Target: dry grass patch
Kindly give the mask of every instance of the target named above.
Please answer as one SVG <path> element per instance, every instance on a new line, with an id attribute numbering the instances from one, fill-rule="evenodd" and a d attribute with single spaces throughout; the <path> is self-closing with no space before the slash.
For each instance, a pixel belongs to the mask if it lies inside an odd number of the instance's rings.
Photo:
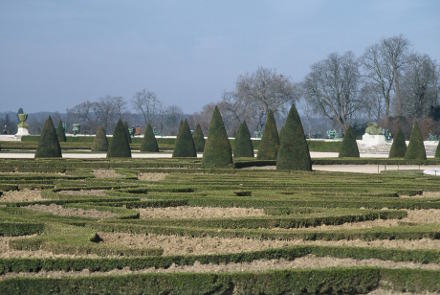
<path id="1" fill-rule="evenodd" d="M 408 250 L 425 249 L 435 249 L 435 250 L 440 248 L 440 240 L 426 239 L 425 237 L 424 239 L 414 240 L 378 240 L 366 241 L 357 239 L 355 240 L 348 240 L 326 241 L 323 240 L 311 241 L 293 240 L 288 242 L 294 243 L 297 245 L 311 245 L 341 247 L 356 247 L 379 248 L 383 248 L 404 249 Z"/>
<path id="2" fill-rule="evenodd" d="M 63 195 L 82 196 L 105 196 L 106 194 L 106 190 L 101 190 L 97 189 L 91 190 L 84 190 L 80 189 L 82 190 L 65 190 L 59 191 L 56 193 Z"/>
<path id="3" fill-rule="evenodd" d="M 141 218 L 148 219 L 157 218 L 174 219 L 213 218 L 229 218 L 246 217 L 265 216 L 264 209 L 245 208 L 241 208 L 235 207 L 231 208 L 211 207 L 199 207 L 179 206 L 177 207 L 155 208 L 144 208 L 138 209 Z"/>
<path id="4" fill-rule="evenodd" d="M 430 191 L 423 191 L 423 193 L 422 194 L 418 194 L 413 196 L 405 195 L 401 195 L 400 198 L 420 199 L 436 199 L 440 198 L 440 192 Z"/>
<path id="5" fill-rule="evenodd" d="M 138 175 L 138 179 L 144 181 L 149 181 L 156 182 L 164 180 L 168 175 L 168 173 L 139 173 Z"/>
<path id="6" fill-rule="evenodd" d="M 26 206 L 25 208 L 36 211 L 43 212 L 47 212 L 55 215 L 62 216 L 73 216 L 93 218 L 98 218 L 100 219 L 105 218 L 109 218 L 117 216 L 116 214 L 110 212 L 104 211 L 100 211 L 93 209 L 86 210 L 79 208 L 65 208 L 59 205 L 54 204 L 46 205 L 41 205 L 35 204 L 37 205 Z"/>
<path id="7" fill-rule="evenodd" d="M 10 191 L 4 192 L 2 196 L 0 196 L 0 202 L 20 202 L 35 201 L 44 200 L 41 195 L 41 190 L 36 190 L 22 189 L 24 190 L 14 191 Z"/>
<path id="8" fill-rule="evenodd" d="M 110 178 L 121 178 L 122 176 L 122 175 L 117 173 L 115 170 L 111 169 L 95 169 L 97 170 L 93 170 L 93 175 L 94 173 L 95 178 L 101 179 Z"/>
<path id="9" fill-rule="evenodd" d="M 407 210 L 408 214 L 407 218 L 402 219 L 402 221 L 415 223 L 420 224 L 427 224 L 431 223 L 438 224 L 440 223 L 440 209 L 425 209 L 423 210 Z"/>

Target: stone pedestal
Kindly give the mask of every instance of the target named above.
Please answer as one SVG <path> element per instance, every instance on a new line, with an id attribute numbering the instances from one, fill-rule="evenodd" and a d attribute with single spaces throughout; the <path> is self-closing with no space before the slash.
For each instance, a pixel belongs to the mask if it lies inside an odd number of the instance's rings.
<path id="1" fill-rule="evenodd" d="M 14 135 L 18 137 L 18 136 L 22 137 L 20 136 L 25 136 L 30 134 L 27 128 L 25 127 L 18 127 L 17 133 Z"/>
<path id="2" fill-rule="evenodd" d="M 362 136 L 361 144 L 366 147 L 378 146 L 387 144 L 386 139 L 384 135 L 373 135 L 366 133 Z"/>

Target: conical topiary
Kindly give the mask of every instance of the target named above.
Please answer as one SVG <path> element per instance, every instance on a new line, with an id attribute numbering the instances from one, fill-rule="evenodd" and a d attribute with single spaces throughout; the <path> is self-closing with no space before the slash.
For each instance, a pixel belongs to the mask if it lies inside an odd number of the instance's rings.
<path id="1" fill-rule="evenodd" d="M 107 152 L 108 150 L 108 141 L 106 135 L 106 133 L 103 127 L 99 127 L 97 130 L 91 150 L 94 152 Z"/>
<path id="2" fill-rule="evenodd" d="M 312 164 L 308 146 L 301 121 L 295 105 L 292 105 L 287 118 L 285 125 L 282 129 L 280 136 L 280 144 L 277 157 L 277 170 L 297 170 L 312 171 Z"/>
<path id="3" fill-rule="evenodd" d="M 436 159 L 440 159 L 440 140 L 439 142 L 436 149 L 435 153 L 435 157 Z"/>
<path id="4" fill-rule="evenodd" d="M 262 160 L 276 160 L 279 147 L 280 143 L 276 124 L 273 112 L 269 110 L 267 117 L 265 126 L 262 138 L 260 142 L 257 155 L 257 159 Z"/>
<path id="5" fill-rule="evenodd" d="M 201 127 L 200 124 L 197 124 L 196 128 L 193 134 L 193 138 L 196 150 L 196 152 L 202 152 L 204 151 L 205 141 L 204 135 Z"/>
<path id="6" fill-rule="evenodd" d="M 153 131 L 153 129 L 150 124 L 148 124 L 145 129 L 144 136 L 141 143 L 140 150 L 142 152 L 159 152 L 159 149 L 157 141 Z"/>
<path id="7" fill-rule="evenodd" d="M 65 131 L 62 121 L 60 120 L 56 130 L 57 135 L 59 142 L 66 142 L 66 138 Z"/>
<path id="8" fill-rule="evenodd" d="M 410 137 L 409 143 L 405 155 L 405 159 L 427 160 L 426 159 L 426 152 L 422 135 L 418 125 L 417 122 L 414 122 Z"/>
<path id="9" fill-rule="evenodd" d="M 399 129 L 396 135 L 393 139 L 393 141 L 389 154 L 389 158 L 403 158 L 405 155 L 407 149 L 404 135 L 400 128 Z"/>
<path id="10" fill-rule="evenodd" d="M 131 157 L 131 151 L 127 135 L 126 127 L 122 120 L 120 119 L 117 123 L 117 124 L 113 133 L 113 136 L 108 149 L 107 156 L 108 158 L 117 157 Z"/>
<path id="11" fill-rule="evenodd" d="M 238 130 L 237 133 L 235 140 L 234 151 L 234 157 L 254 157 L 254 152 L 250 134 L 248 127 L 245 121 L 243 121 Z"/>
<path id="12" fill-rule="evenodd" d="M 173 153 L 173 157 L 196 157 L 197 155 L 194 142 L 192 136 L 187 120 L 185 120 L 180 126 L 178 135 L 177 136 Z"/>
<path id="13" fill-rule="evenodd" d="M 132 141 L 132 140 L 129 130 L 128 122 L 126 120 L 124 123 L 125 130 L 124 128 L 128 142 L 129 143 L 133 142 Z"/>
<path id="14" fill-rule="evenodd" d="M 209 126 L 208 133 L 208 138 L 207 138 L 204 150 L 202 165 L 205 168 L 222 168 L 227 167 L 232 164 L 232 152 L 230 144 L 224 124 L 221 114 L 216 106 L 213 112 L 212 118 Z"/>
<path id="15" fill-rule="evenodd" d="M 347 130 L 345 132 L 343 140 L 340 149 L 339 153 L 339 157 L 360 157 L 359 149 L 358 148 L 355 135 L 352 126 L 349 126 Z"/>
<path id="16" fill-rule="evenodd" d="M 60 146 L 56 132 L 53 122 L 50 116 L 49 116 L 44 125 L 43 129 L 41 133 L 39 143 L 35 155 L 36 158 L 61 157 L 62 155 Z"/>

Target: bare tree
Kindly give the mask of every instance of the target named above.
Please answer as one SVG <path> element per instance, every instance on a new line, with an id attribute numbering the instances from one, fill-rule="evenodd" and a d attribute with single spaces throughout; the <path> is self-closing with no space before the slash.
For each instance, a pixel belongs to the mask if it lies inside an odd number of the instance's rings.
<path id="1" fill-rule="evenodd" d="M 307 76 L 304 85 L 306 99 L 310 100 L 315 109 L 338 124 L 342 130 L 346 130 L 356 112 L 361 108 L 362 103 L 359 97 L 360 78 L 359 65 L 353 53 L 348 52 L 341 56 L 335 53 L 330 54 L 328 58 L 312 65 L 311 71 Z"/>
<path id="2" fill-rule="evenodd" d="M 362 104 L 362 109 L 365 110 L 365 114 L 369 121 L 373 121 L 377 122 L 381 120 L 385 113 L 386 104 L 383 98 L 383 90 L 380 86 L 375 83 L 370 83 L 366 82 L 362 87 L 360 93 Z"/>
<path id="3" fill-rule="evenodd" d="M 438 105 L 439 75 L 438 68 L 434 61 L 427 55 L 412 54 L 408 57 L 402 77 L 403 84 L 402 89 L 402 110 L 404 114 L 413 117 L 421 118 L 429 114 L 430 108 Z"/>
<path id="4" fill-rule="evenodd" d="M 156 120 L 162 108 L 162 105 L 156 94 L 154 92 L 143 89 L 135 94 L 133 98 L 132 103 L 136 111 L 143 115 L 145 126 L 150 123 L 154 127 L 156 123 Z"/>
<path id="5" fill-rule="evenodd" d="M 115 97 L 107 96 L 102 98 L 97 102 L 93 104 L 93 109 L 99 124 L 101 125 L 108 131 L 112 130 L 116 124 L 117 120 L 122 117 L 123 111 L 125 107 L 125 100 L 121 97 Z"/>
<path id="6" fill-rule="evenodd" d="M 93 108 L 95 103 L 94 103 L 87 100 L 72 107 L 67 109 L 67 116 L 66 123 L 69 129 L 70 129 L 73 123 L 79 123 L 81 126 L 82 132 L 87 133 L 91 133 L 95 131 L 96 127 L 96 118 L 94 114 Z"/>
<path id="7" fill-rule="evenodd" d="M 161 127 L 162 131 L 166 134 L 171 134 L 176 135 L 177 133 L 179 124 L 182 119 L 183 121 L 184 115 L 182 109 L 176 105 L 171 105 L 166 108 L 162 115 L 162 122 Z"/>

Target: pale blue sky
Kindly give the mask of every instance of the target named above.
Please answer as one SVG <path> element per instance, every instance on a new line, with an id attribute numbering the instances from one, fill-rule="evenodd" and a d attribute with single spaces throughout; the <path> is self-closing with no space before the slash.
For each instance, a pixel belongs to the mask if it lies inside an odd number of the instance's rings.
<path id="1" fill-rule="evenodd" d="M 151 1 L 145 0 L 69 0 L 0 0 L 0 111 L 16 110 L 21 106 L 27 111 L 61 111 L 85 99 L 94 100 L 106 95 L 116 95 L 131 99 L 136 91 L 145 88 L 155 91 L 166 105 L 177 104 L 186 112 L 199 111 L 204 104 L 219 100 L 223 91 L 232 89 L 239 74 L 256 70 L 258 66 L 272 67 L 296 80 L 300 82 L 307 73 L 311 64 L 326 57 L 330 52 L 352 50 L 359 56 L 368 46 L 384 37 L 403 34 L 412 42 L 413 49 L 430 55 L 440 61 L 440 0 L 305 0 L 301 1 L 285 0 L 224 0 L 220 1 L 164 0 Z"/>

